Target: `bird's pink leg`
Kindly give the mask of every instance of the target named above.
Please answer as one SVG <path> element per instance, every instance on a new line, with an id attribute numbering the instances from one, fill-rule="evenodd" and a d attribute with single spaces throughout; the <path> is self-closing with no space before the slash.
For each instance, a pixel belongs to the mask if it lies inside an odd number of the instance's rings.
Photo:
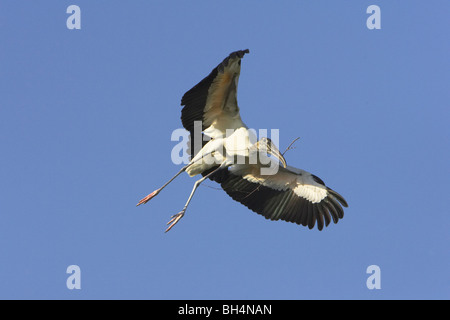
<path id="1" fill-rule="evenodd" d="M 183 209 L 183 210 L 176 214 L 172 216 L 170 221 L 166 224 L 170 226 L 164 231 L 167 232 L 181 219 L 184 216 L 186 208 Z"/>
<path id="2" fill-rule="evenodd" d="M 138 206 L 142 204 L 145 204 L 146 203 L 158 194 L 162 189 L 161 187 L 160 189 L 158 189 L 154 191 L 145 197 L 140 200 L 136 206 Z"/>
<path id="3" fill-rule="evenodd" d="M 189 164 L 184 167 L 173 177 L 160 188 L 154 191 L 139 201 L 136 206 L 147 203 L 149 201 L 157 195 L 158 195 L 161 190 L 163 189 L 179 175 L 183 172 L 194 163 L 199 160 L 196 158 L 195 158 L 191 160 Z M 200 159 L 206 155 L 199 154 L 202 155 L 200 156 L 202 157 L 196 156 L 200 158 Z M 206 154 L 207 155 L 211 154 L 211 152 Z M 177 222 L 179 220 L 178 218 Z"/>
<path id="4" fill-rule="evenodd" d="M 221 166 L 219 167 L 218 167 L 214 170 L 200 179 L 196 181 L 189 197 L 183 209 L 178 213 L 172 216 L 170 220 L 170 221 L 166 224 L 170 226 L 164 231 L 166 232 L 170 231 L 179 221 L 184 215 L 187 208 L 196 190 L 201 183 L 210 176 L 222 168 L 222 166 Z"/>
<path id="5" fill-rule="evenodd" d="M 140 200 L 136 206 L 147 203 L 150 200 L 154 197 L 171 182 L 179 175 L 187 169 L 192 163 L 190 163 L 184 167 L 173 177 L 160 188 L 154 191 L 145 197 Z"/>

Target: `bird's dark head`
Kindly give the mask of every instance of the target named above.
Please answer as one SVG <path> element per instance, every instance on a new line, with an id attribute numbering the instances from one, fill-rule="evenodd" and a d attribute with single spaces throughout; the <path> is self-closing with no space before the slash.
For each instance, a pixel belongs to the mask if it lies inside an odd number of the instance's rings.
<path id="1" fill-rule="evenodd" d="M 271 155 L 277 158 L 283 166 L 285 169 L 287 165 L 284 157 L 272 141 L 272 140 L 266 137 L 263 137 L 258 141 L 251 147 L 251 151 L 256 151 L 266 153 L 267 155 Z"/>

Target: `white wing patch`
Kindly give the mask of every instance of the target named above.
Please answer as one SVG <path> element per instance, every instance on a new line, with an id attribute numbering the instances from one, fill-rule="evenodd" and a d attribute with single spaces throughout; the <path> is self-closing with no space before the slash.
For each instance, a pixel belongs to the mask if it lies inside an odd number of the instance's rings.
<path id="1" fill-rule="evenodd" d="M 294 188 L 294 192 L 299 196 L 306 199 L 311 202 L 314 203 L 318 203 L 322 201 L 327 195 L 327 190 L 319 185 L 318 186 L 307 184 L 299 184 L 298 186 Z M 314 180 L 313 183 L 315 183 Z"/>

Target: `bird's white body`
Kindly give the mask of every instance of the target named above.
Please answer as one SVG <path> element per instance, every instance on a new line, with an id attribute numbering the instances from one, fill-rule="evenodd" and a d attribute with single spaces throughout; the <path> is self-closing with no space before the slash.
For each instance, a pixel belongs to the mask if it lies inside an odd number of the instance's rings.
<path id="1" fill-rule="evenodd" d="M 208 135 L 213 130 L 205 130 L 205 134 L 211 138 L 192 159 L 192 165 L 185 170 L 190 176 L 194 176 L 214 167 L 221 164 L 224 167 L 228 167 L 238 163 L 249 163 L 248 159 L 256 150 L 252 152 L 251 148 L 256 141 L 255 135 L 246 126 L 242 126 L 236 129 L 227 129 L 227 134 L 223 134 Z M 218 133 L 218 129 L 214 129 L 214 133 Z"/>

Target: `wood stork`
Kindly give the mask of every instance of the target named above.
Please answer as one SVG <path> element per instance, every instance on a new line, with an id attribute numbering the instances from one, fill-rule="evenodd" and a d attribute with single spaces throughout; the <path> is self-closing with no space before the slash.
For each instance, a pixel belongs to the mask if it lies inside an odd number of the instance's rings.
<path id="1" fill-rule="evenodd" d="M 190 90 L 185 93 L 181 101 L 183 108 L 181 112 L 182 125 L 190 132 L 190 162 L 161 187 L 140 200 L 137 206 L 146 203 L 155 196 L 180 174 L 185 171 L 192 177 L 201 173 L 203 177 L 196 181 L 189 197 L 183 209 L 171 217 L 166 232 L 170 230 L 183 216 L 198 186 L 207 178 L 219 183 L 225 192 L 233 199 L 243 204 L 255 212 L 271 220 L 282 220 L 313 228 L 317 221 L 317 227 L 320 231 L 332 221 L 336 223 L 345 215 L 341 206 L 348 207 L 347 203 L 341 195 L 326 186 L 320 178 L 306 171 L 288 166 L 283 156 L 269 138 L 263 138 L 253 143 L 250 131 L 241 119 L 237 102 L 237 90 L 241 64 L 241 60 L 249 49 L 233 52 L 227 57 L 207 76 Z M 274 173 L 264 174 L 262 169 L 267 168 L 267 162 L 263 163 L 262 157 L 256 157 L 256 161 L 249 161 L 256 154 L 262 154 L 275 156 L 281 164 Z M 211 139 L 205 142 L 203 138 L 200 146 L 195 144 L 196 128 L 202 136 L 206 136 Z M 239 157 L 242 161 L 235 161 Z"/>

